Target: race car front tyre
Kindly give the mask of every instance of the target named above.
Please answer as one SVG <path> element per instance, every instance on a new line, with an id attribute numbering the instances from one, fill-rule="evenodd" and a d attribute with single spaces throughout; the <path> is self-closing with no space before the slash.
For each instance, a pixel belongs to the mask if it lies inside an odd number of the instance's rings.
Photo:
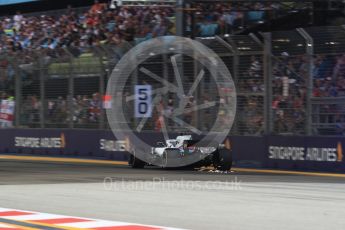
<path id="1" fill-rule="evenodd" d="M 138 158 L 131 154 L 129 160 L 129 165 L 133 168 L 145 168 L 143 167 L 147 164 L 146 163 Z"/>
<path id="2" fill-rule="evenodd" d="M 228 171 L 231 169 L 232 165 L 232 154 L 231 150 L 227 149 L 219 149 L 214 153 L 213 158 L 213 166 L 217 169 L 223 171 Z"/>

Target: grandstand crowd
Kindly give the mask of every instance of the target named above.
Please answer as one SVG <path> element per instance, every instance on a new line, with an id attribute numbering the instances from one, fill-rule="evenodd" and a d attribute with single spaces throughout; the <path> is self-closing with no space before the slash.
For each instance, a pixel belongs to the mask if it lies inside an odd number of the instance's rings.
<path id="1" fill-rule="evenodd" d="M 101 111 L 103 107 L 103 103 L 102 98 L 99 93 L 94 93 L 90 96 L 86 95 L 79 95 L 75 96 L 72 100 L 72 105 L 70 106 L 65 98 L 61 96 L 55 99 L 47 99 L 47 108 L 44 115 L 46 120 L 46 124 L 65 124 L 72 120 L 74 124 L 85 125 L 99 122 L 101 118 Z M 35 95 L 29 95 L 24 97 L 22 103 L 20 107 L 20 123 L 25 126 L 31 126 L 35 127 L 40 121 L 40 111 L 42 104 L 38 97 Z M 6 100 L 13 97 L 3 92 L 0 96 L 0 100 Z"/>
<path id="2" fill-rule="evenodd" d="M 101 3 L 96 0 L 94 5 L 88 10 L 77 11 L 70 7 L 61 15 L 47 14 L 27 15 L 22 15 L 19 10 L 17 14 L 11 17 L 3 17 L 0 23 L 0 51 L 10 52 L 13 51 L 20 51 L 24 49 L 39 49 L 46 48 L 53 49 L 59 47 L 81 47 L 98 45 L 103 44 L 118 44 L 124 40 L 135 44 L 153 37 L 161 36 L 169 34 L 174 34 L 175 9 L 172 7 L 160 5 L 159 4 L 150 6 L 111 7 L 111 4 Z M 221 3 L 213 4 L 201 3 L 194 5 L 197 24 L 198 36 L 205 37 L 220 34 L 229 33 L 252 23 L 264 20 L 272 14 L 278 12 L 282 8 L 287 6 L 281 3 L 245 3 L 247 2 L 237 3 Z"/>
<path id="3" fill-rule="evenodd" d="M 234 2 L 198 3 L 194 5 L 197 25 L 197 36 L 203 37 L 214 36 L 218 34 L 230 34 L 236 31 L 242 30 L 253 25 L 263 23 L 267 20 L 285 15 L 289 8 L 300 9 L 306 9 L 310 6 L 306 3 L 298 3 L 300 4 L 274 1 L 276 2 L 252 2 L 232 1 Z"/>
<path id="4" fill-rule="evenodd" d="M 328 97 L 345 96 L 345 54 L 341 54 L 336 56 L 330 55 L 320 55 L 315 57 L 314 62 L 313 74 L 314 78 L 314 82 L 313 97 Z"/>
<path id="5" fill-rule="evenodd" d="M 75 59 L 86 52 L 89 47 L 95 47 L 105 45 L 118 46 L 125 42 L 134 45 L 146 40 L 156 37 L 175 33 L 175 11 L 173 7 L 159 5 L 145 6 L 126 6 L 110 7 L 110 4 L 101 3 L 97 1 L 88 9 L 78 10 L 68 7 L 63 14 L 40 13 L 32 15 L 23 15 L 18 11 L 16 15 L 3 17 L 0 22 L 0 92 L 13 91 L 15 69 L 12 62 L 17 62 L 24 71 L 34 76 L 34 71 L 27 71 L 38 53 L 43 56 L 44 64 L 49 65 L 49 58 L 57 58 L 60 49 L 68 49 Z M 278 133 L 302 132 L 305 128 L 307 84 L 309 74 L 308 65 L 309 60 L 306 55 L 291 56 L 284 54 L 273 61 L 272 84 L 272 102 L 274 130 Z M 283 6 L 279 3 L 229 3 L 203 4 L 195 4 L 197 36 L 204 37 L 231 33 L 251 23 L 257 23 L 269 17 Z M 338 54 L 316 55 L 313 60 L 313 89 L 312 93 L 313 97 L 345 97 L 345 53 L 338 50 Z M 80 95 L 73 98 L 74 113 L 71 117 L 66 98 L 60 97 L 53 100 L 48 100 L 47 117 L 53 123 L 65 122 L 72 118 L 77 124 L 85 124 L 89 122 L 99 122 L 101 114 L 102 106 L 101 94 L 92 92 L 88 95 Z M 263 63 L 260 57 L 252 56 L 245 70 L 240 73 L 237 87 L 240 92 L 259 94 L 265 93 Z M 262 132 L 263 122 L 263 96 L 253 95 L 239 100 L 247 106 L 245 117 L 247 134 L 257 134 Z M 39 118 L 39 109 L 41 105 L 38 95 L 32 94 L 22 101 L 23 118 L 24 123 L 37 122 Z M 339 121 L 345 123 L 345 118 L 341 117 Z M 22 75 L 24 81 L 27 75 Z M 335 108 L 329 108 L 333 113 Z M 344 114 L 344 111 L 338 112 Z"/>
<path id="6" fill-rule="evenodd" d="M 272 107 L 274 111 L 274 115 L 275 129 L 277 133 L 302 133 L 305 127 L 306 109 L 307 84 L 309 73 L 307 55 L 292 56 L 283 55 L 279 59 L 274 62 L 273 75 L 273 102 Z M 336 55 L 316 55 L 313 60 L 312 73 L 313 80 L 312 97 L 316 98 L 321 97 L 325 98 L 340 97 L 345 97 L 345 54 L 340 54 Z M 320 109 L 323 114 L 323 122 L 336 123 L 341 134 L 345 131 L 345 118 L 343 115 L 345 112 L 343 105 L 329 105 L 325 104 Z"/>
<path id="7" fill-rule="evenodd" d="M 116 9 L 111 9 L 106 3 L 101 3 L 96 0 L 93 6 L 88 10 L 80 12 L 74 11 L 73 8 L 68 8 L 63 15 L 56 15 L 42 14 L 34 16 L 30 16 L 22 15 L 19 11 L 12 17 L 3 17 L 0 23 L 0 52 L 14 52 L 29 49 L 53 49 L 61 47 L 76 47 L 80 48 L 103 44 L 112 44 L 117 45 L 123 40 L 134 43 L 154 37 L 161 36 L 171 33 L 174 29 L 173 16 L 174 18 L 174 9 L 170 7 L 155 6 L 147 7 L 119 7 Z"/>

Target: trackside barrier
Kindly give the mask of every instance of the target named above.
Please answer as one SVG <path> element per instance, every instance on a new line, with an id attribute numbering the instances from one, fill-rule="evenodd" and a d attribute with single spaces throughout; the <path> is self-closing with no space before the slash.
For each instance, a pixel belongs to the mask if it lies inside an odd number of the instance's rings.
<path id="1" fill-rule="evenodd" d="M 0 131 L 0 149 L 1 153 L 11 153 L 37 155 L 49 155 L 54 156 L 61 155 L 61 156 L 74 157 L 103 158 L 113 160 L 127 160 L 128 154 L 125 150 L 125 140 L 116 140 L 111 132 L 96 130 L 83 130 L 61 129 L 60 130 L 54 129 L 5 129 Z"/>
<path id="2" fill-rule="evenodd" d="M 233 149 L 234 166 L 239 167 L 265 168 L 316 171 L 339 172 L 345 172 L 345 158 L 344 154 L 345 146 L 345 138 L 341 137 L 270 136 L 264 136 L 260 137 L 252 136 L 231 136 L 226 139 L 224 143 Z M 117 140 L 111 131 L 91 130 L 63 129 L 2 129 L 0 132 L 0 153 L 8 153 L 73 157 L 82 157 L 114 160 L 127 161 L 129 155 L 126 150 L 130 144 L 128 139 L 121 140 Z M 159 133 L 143 133 L 138 136 L 148 143 L 154 145 L 157 141 L 164 140 L 163 136 Z"/>
<path id="3" fill-rule="evenodd" d="M 318 171 L 341 172 L 345 173 L 345 159 L 344 155 L 345 141 L 345 137 L 317 137 L 295 136 L 291 137 L 283 136 L 267 136 L 266 138 L 265 153 L 265 167 L 271 168 Z"/>

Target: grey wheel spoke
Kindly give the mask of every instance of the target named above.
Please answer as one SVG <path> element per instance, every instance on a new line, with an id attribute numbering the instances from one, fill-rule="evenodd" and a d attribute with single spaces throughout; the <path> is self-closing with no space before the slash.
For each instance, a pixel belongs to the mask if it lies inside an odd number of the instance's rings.
<path id="1" fill-rule="evenodd" d="M 174 111 L 173 116 L 179 116 L 183 114 L 197 111 L 204 109 L 210 108 L 215 106 L 216 104 L 216 102 L 210 102 L 206 103 L 199 105 L 191 107 L 192 108 L 185 109 L 182 111 L 178 110 Z"/>
<path id="2" fill-rule="evenodd" d="M 179 91 L 178 87 L 177 87 L 173 84 L 166 80 L 160 77 L 149 70 L 143 67 L 142 68 L 141 66 L 140 71 L 148 76 L 164 85 L 169 87 L 178 92 Z"/>
<path id="3" fill-rule="evenodd" d="M 177 65 L 176 57 L 182 56 L 179 54 L 176 55 L 172 56 L 171 59 L 172 64 L 175 77 L 177 82 L 178 88 L 178 94 L 182 95 L 183 97 L 184 93 L 184 87 L 183 87 L 181 75 Z"/>
<path id="4" fill-rule="evenodd" d="M 146 117 L 142 118 L 136 129 L 137 132 L 141 132 L 142 129 L 146 123 L 149 117 Z M 155 106 L 161 99 L 161 95 L 159 94 L 157 94 L 154 98 L 152 102 L 152 106 Z"/>
<path id="5" fill-rule="evenodd" d="M 205 73 L 206 72 L 202 69 L 199 73 L 196 79 L 193 83 L 193 84 L 190 89 L 188 93 L 188 96 L 192 96 L 192 95 L 197 87 L 199 83 L 203 77 Z"/>
<path id="6" fill-rule="evenodd" d="M 200 135 L 202 134 L 202 132 L 193 126 L 187 123 L 181 119 L 176 117 L 171 117 L 171 119 L 175 121 L 177 123 L 182 125 L 186 128 L 192 132 L 197 134 Z"/>
<path id="7" fill-rule="evenodd" d="M 161 94 L 165 94 L 169 91 L 171 92 L 175 92 L 175 90 L 169 90 L 170 87 L 166 86 L 164 87 L 163 87 L 156 89 L 152 90 L 150 94 L 149 95 Z M 129 102 L 135 100 L 136 95 L 131 95 L 127 97 L 126 98 L 126 102 Z"/>
<path id="8" fill-rule="evenodd" d="M 162 124 L 162 131 L 164 138 L 165 141 L 169 139 L 169 137 L 165 121 L 165 115 L 163 115 Z"/>

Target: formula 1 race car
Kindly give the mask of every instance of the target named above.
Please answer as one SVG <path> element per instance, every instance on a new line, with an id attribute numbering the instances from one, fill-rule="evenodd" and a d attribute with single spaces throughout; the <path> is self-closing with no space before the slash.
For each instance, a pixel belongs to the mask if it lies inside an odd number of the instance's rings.
<path id="1" fill-rule="evenodd" d="M 157 146 L 151 148 L 151 152 L 143 160 L 141 156 L 140 160 L 134 152 L 130 155 L 129 164 L 132 168 L 143 168 L 147 165 L 157 165 L 163 168 L 174 167 L 172 168 L 187 167 L 193 167 L 193 168 L 213 165 L 216 169 L 224 171 L 230 170 L 232 166 L 232 154 L 231 150 L 226 148 L 223 144 L 216 144 L 204 146 L 200 146 L 201 142 L 192 139 L 192 135 L 181 135 L 173 139 L 166 140 L 165 143 L 161 142 L 157 142 Z"/>

